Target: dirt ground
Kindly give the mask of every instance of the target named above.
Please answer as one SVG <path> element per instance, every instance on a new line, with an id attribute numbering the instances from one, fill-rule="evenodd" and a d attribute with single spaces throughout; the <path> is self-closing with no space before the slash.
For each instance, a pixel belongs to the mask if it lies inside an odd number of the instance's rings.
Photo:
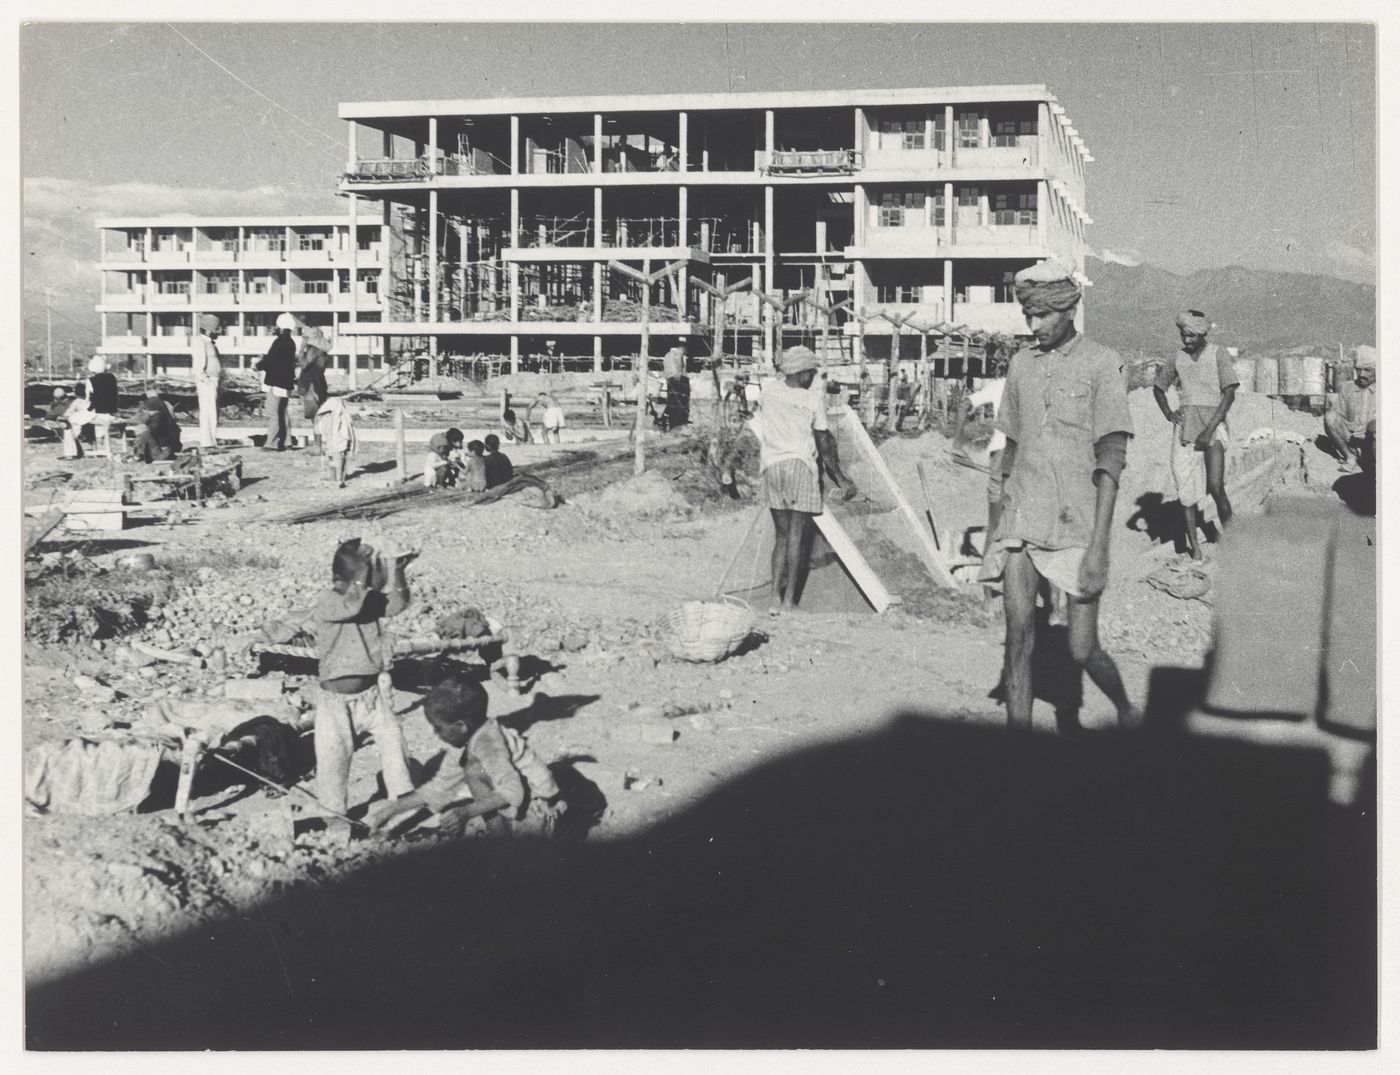
<path id="1" fill-rule="evenodd" d="M 555 479 L 567 502 L 550 512 L 519 496 L 486 507 L 431 501 L 378 521 L 328 520 L 288 526 L 281 516 L 382 491 L 393 470 L 389 452 L 369 444 L 352 462 L 349 489 L 336 491 L 307 451 L 245 451 L 244 486 L 236 495 L 149 515 L 119 534 L 48 542 L 27 593 L 26 746 L 145 722 L 158 701 L 219 699 L 227 682 L 259 674 L 255 660 L 231 652 L 232 638 L 309 600 L 326 583 L 335 544 L 351 535 L 423 551 L 411 570 L 415 601 L 394 629 L 420 636 L 443 614 L 469 604 L 505 624 L 525 661 L 528 691 L 516 696 L 498 675 L 489 682 L 493 712 L 525 733 L 538 755 L 568 767 L 588 794 L 589 841 L 611 841 L 656 825 L 763 762 L 814 744 L 879 730 L 909 705 L 935 708 L 953 723 L 996 725 L 1004 718 L 988 694 L 1001 669 L 1001 630 L 997 615 L 966 623 L 925 621 L 896 609 L 883 615 L 798 613 L 758 624 L 756 644 L 717 665 L 674 660 L 657 638 L 657 621 L 679 601 L 709 595 L 756 508 L 717 496 L 690 453 L 678 432 L 652 442 L 652 467 L 635 479 L 625 444 L 564 453 L 539 446 L 516 453 L 517 467 L 572 462 Z M 30 816 L 25 824 L 26 973 L 35 983 L 298 891 L 407 853 L 434 835 L 363 840 L 338 849 L 310 835 L 291 842 L 285 824 L 288 799 L 208 777 L 197 789 L 192 822 L 182 823 L 171 809 L 173 757 L 143 810 L 114 817 Z M 1135 392 L 1132 411 L 1139 428 L 1114 523 L 1113 580 L 1103 605 L 1102 635 L 1134 698 L 1143 700 L 1153 665 L 1200 666 L 1210 642 L 1211 614 L 1207 601 L 1174 599 L 1145 580 L 1172 557 L 1165 426 L 1148 393 Z M 923 510 L 915 463 L 924 461 L 940 526 L 951 531 L 979 525 L 985 514 L 985 475 L 952 462 L 946 437 L 930 433 L 885 440 L 881 451 L 911 502 Z M 156 556 L 155 581 L 124 623 L 95 637 L 55 605 L 75 590 L 116 586 L 115 557 L 134 550 Z M 1245 396 L 1233 421 L 1237 441 L 1259 428 L 1302 434 L 1288 492 L 1329 496 L 1337 465 L 1310 443 L 1321 422 Z M 35 446 L 25 457 L 30 503 L 42 503 L 54 488 L 102 484 L 107 463 L 60 463 L 52 446 Z M 407 676 L 396 700 L 414 759 L 429 764 L 440 754 Z M 144 658 L 129 647 L 133 640 L 228 661 L 222 674 Z M 360 806 L 379 794 L 373 748 L 356 752 L 350 801 Z M 311 677 L 268 671 L 292 708 L 309 705 Z M 1113 725 L 1106 699 L 1086 684 L 1082 723 L 1091 730 Z M 69 574 L 67 590 L 41 586 L 42 572 Z M 1049 708 L 1037 707 L 1036 724 L 1054 728 Z M 668 739 L 656 735 L 658 719 L 674 730 Z"/>

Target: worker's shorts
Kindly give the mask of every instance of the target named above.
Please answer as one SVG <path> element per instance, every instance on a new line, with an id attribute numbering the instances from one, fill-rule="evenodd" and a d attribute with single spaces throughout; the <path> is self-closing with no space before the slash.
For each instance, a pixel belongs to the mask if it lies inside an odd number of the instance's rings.
<path id="1" fill-rule="evenodd" d="M 995 541 L 984 558 L 978 582 L 994 583 L 1003 581 L 1007 561 L 1013 552 L 1024 551 L 1040 575 L 1063 591 L 1073 596 L 1082 596 L 1079 577 L 1086 547 L 1074 547 L 1059 549 L 1046 549 L 1019 539 L 1007 539 Z"/>
<path id="2" fill-rule="evenodd" d="M 760 503 L 773 510 L 792 510 L 814 515 L 822 514 L 824 507 L 815 469 L 802 460 L 793 458 L 782 460 L 763 470 Z"/>
<path id="3" fill-rule="evenodd" d="M 1174 427 L 1172 439 L 1171 470 L 1179 500 L 1184 507 L 1194 507 L 1205 504 L 1209 499 L 1206 478 L 1204 453 L 1196 448 L 1194 443 L 1182 445 Z M 1225 428 L 1221 425 L 1216 430 L 1211 442 L 1228 446 L 1229 438 Z"/>

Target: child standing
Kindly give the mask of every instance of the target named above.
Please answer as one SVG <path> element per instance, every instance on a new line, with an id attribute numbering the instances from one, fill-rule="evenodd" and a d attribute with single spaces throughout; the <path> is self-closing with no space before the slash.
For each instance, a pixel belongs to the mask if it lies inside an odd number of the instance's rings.
<path id="1" fill-rule="evenodd" d="M 333 558 L 331 587 L 321 592 L 310 612 L 290 622 L 270 627 L 266 634 L 274 641 L 285 642 L 304 629 L 313 633 L 319 662 L 314 725 L 317 797 L 326 809 L 342 815 L 346 810 L 355 732 L 370 731 L 379 750 L 382 775 L 389 797 L 401 796 L 414 789 L 402 731 L 391 704 L 391 641 L 381 621 L 406 609 L 410 598 L 405 569 L 416 553 L 393 554 L 379 552 L 357 538 L 341 543 Z M 349 838 L 343 822 L 327 824 L 343 838 Z"/>
<path id="2" fill-rule="evenodd" d="M 353 416 L 346 405 L 343 397 L 336 396 L 326 399 L 315 413 L 315 433 L 318 444 L 325 454 L 324 458 L 330 463 L 339 488 L 345 488 L 348 457 L 358 448 Z"/>
<path id="3" fill-rule="evenodd" d="M 424 698 L 424 714 L 437 735 L 449 748 L 435 777 L 420 788 L 377 806 L 364 819 L 372 831 L 382 830 L 398 818 L 425 808 L 443 817 L 444 829 L 460 831 L 476 816 L 505 822 L 534 821 L 548 829 L 563 811 L 559 788 L 552 774 L 519 733 L 488 717 L 488 695 L 478 682 L 454 672 L 435 685 Z"/>

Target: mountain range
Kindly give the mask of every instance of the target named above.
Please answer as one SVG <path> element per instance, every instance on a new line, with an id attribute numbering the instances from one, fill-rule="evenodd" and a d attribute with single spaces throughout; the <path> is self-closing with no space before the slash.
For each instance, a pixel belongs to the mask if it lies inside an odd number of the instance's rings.
<path id="1" fill-rule="evenodd" d="M 1086 331 L 1091 337 L 1129 357 L 1137 352 L 1160 357 L 1179 346 L 1174 317 L 1185 308 L 1203 310 L 1216 325 L 1211 341 L 1259 355 L 1306 348 L 1333 355 L 1339 343 L 1347 348 L 1376 340 L 1376 287 L 1320 275 L 1273 272 L 1233 266 L 1181 275 L 1147 263 L 1130 266 L 1089 257 L 1086 262 L 1086 274 L 1094 283 L 1086 292 Z"/>

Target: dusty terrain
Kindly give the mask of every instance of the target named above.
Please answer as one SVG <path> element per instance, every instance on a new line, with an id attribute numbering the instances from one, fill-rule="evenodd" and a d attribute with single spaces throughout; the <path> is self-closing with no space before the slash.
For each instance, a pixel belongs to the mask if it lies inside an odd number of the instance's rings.
<path id="1" fill-rule="evenodd" d="M 884 615 L 800 613 L 758 624 L 757 644 L 717 665 L 679 662 L 656 640 L 655 623 L 676 602 L 710 593 L 755 508 L 717 496 L 678 434 L 655 438 L 649 472 L 634 479 L 626 445 L 581 446 L 557 481 L 567 503 L 545 512 L 518 496 L 493 505 L 425 504 L 378 521 L 336 519 L 289 526 L 281 515 L 381 491 L 393 472 L 387 446 L 367 445 L 352 462 L 350 487 L 337 492 L 306 450 L 278 454 L 245 449 L 245 484 L 238 494 L 149 516 L 120 534 L 52 542 L 31 569 L 25 690 L 26 745 L 141 723 L 160 699 L 218 698 L 227 680 L 259 674 L 255 659 L 230 654 L 223 674 L 143 659 L 128 647 L 135 640 L 212 655 L 241 632 L 304 603 L 326 582 L 336 542 L 353 535 L 423 550 L 410 572 L 416 601 L 394 627 L 405 635 L 422 634 L 443 613 L 470 604 L 506 624 L 527 662 L 528 692 L 516 696 L 497 675 L 490 683 L 493 710 L 527 736 L 541 757 L 569 764 L 585 790 L 589 842 L 614 842 L 664 822 L 760 765 L 819 744 L 880 731 L 900 711 L 936 711 L 949 723 L 992 726 L 1003 718 L 987 691 L 997 682 L 1002 652 L 998 609 L 969 623 L 925 621 L 896 609 Z M 340 850 L 309 836 L 292 843 L 282 825 L 287 801 L 228 782 L 199 785 L 190 824 L 172 811 L 172 780 L 159 779 L 155 796 L 137 813 L 105 818 L 31 816 L 25 821 L 26 972 L 39 984 L 120 953 L 141 953 L 157 942 L 407 855 L 436 836 L 362 840 Z M 1145 580 L 1174 556 L 1154 494 L 1173 495 L 1165 465 L 1165 426 L 1147 392 L 1135 392 L 1132 406 L 1139 428 L 1117 513 L 1111 588 L 1103 605 L 1102 635 L 1135 699 L 1144 698 L 1152 665 L 1199 666 L 1210 643 L 1209 602 L 1174 599 Z M 985 513 L 984 475 L 950 462 L 948 439 L 933 432 L 885 440 L 881 450 L 913 503 L 922 504 L 913 464 L 923 459 L 943 528 L 977 526 Z M 64 594 L 117 585 L 123 573 L 97 574 L 129 550 L 155 554 L 151 598 L 122 624 L 97 632 L 53 606 Z M 1321 422 L 1245 396 L 1234 423 L 1236 438 L 1262 427 L 1305 434 L 1287 492 L 1329 496 L 1337 466 L 1310 443 Z M 53 447 L 37 446 L 26 457 L 31 503 L 40 503 L 66 471 L 74 484 L 100 485 L 106 462 L 60 463 Z M 406 681 L 396 696 L 414 759 L 429 763 L 440 751 Z M 356 753 L 350 802 L 362 805 L 378 794 L 373 749 Z M 1112 726 L 1112 708 L 1086 683 L 1082 723 L 1091 730 Z M 310 700 L 310 677 L 273 671 L 292 706 Z M 644 731 L 667 704 L 675 739 L 663 744 Z M 547 464 L 551 450 L 539 446 L 513 452 L 518 467 Z M 56 572 L 72 576 L 64 591 L 40 585 Z M 1036 724 L 1054 729 L 1049 707 L 1039 706 Z"/>

